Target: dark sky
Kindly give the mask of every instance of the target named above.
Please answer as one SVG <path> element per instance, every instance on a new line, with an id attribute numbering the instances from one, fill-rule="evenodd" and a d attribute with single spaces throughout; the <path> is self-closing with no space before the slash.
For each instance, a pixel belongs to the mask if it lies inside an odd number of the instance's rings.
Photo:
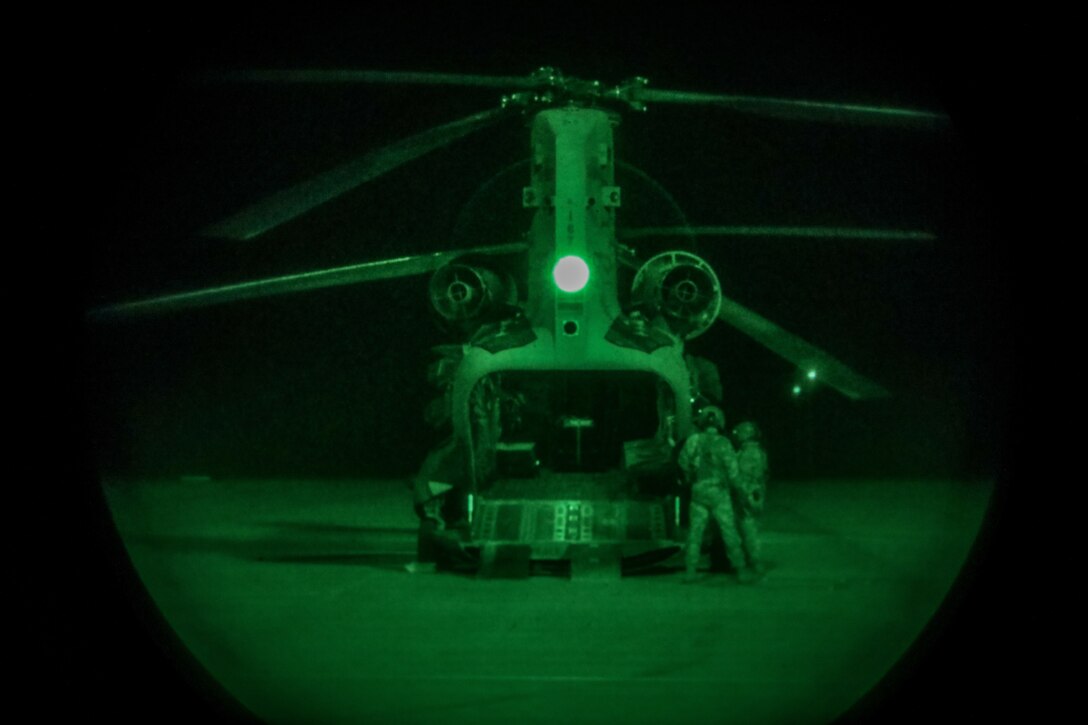
<path id="1" fill-rule="evenodd" d="M 939 236 L 935 243 L 771 239 L 706 241 L 696 250 L 717 269 L 726 294 L 827 350 L 895 393 L 889 402 L 853 404 L 824 388 L 798 402 L 787 395 L 796 371 L 737 332 L 719 326 L 690 345 L 719 364 L 726 385 L 726 415 L 760 420 L 780 474 L 993 472 L 1006 429 L 1015 327 L 1006 298 L 1006 258 L 987 127 L 980 121 L 986 47 L 973 51 L 966 31 L 935 17 L 862 17 L 837 11 L 792 17 L 616 17 L 613 12 L 543 8 L 473 19 L 457 10 L 409 13 L 389 8 L 317 19 L 293 14 L 137 20 L 129 32 L 106 33 L 86 57 L 87 158 L 72 179 L 88 202 L 94 234 L 79 258 L 87 305 L 451 247 L 458 214 L 483 182 L 526 155 L 527 131 L 515 121 L 420 159 L 253 241 L 204 240 L 194 232 L 245 205 L 399 137 L 495 105 L 493 89 L 193 86 L 182 81 L 188 72 L 225 68 L 361 68 L 517 75 L 549 63 L 572 75 L 613 83 L 636 74 L 650 77 L 652 87 L 947 109 L 953 129 L 935 134 L 760 119 L 715 110 L 660 106 L 625 118 L 616 135 L 617 155 L 660 181 L 694 224 L 822 225 L 926 230 Z M 429 347 L 448 341 L 431 320 L 423 277 L 219 307 L 88 329 L 92 445 L 110 470 L 157 470 L 165 473 L 362 475 L 410 473 L 433 439 L 420 414 L 431 392 L 424 379 Z M 516 194 L 525 182 L 515 175 L 482 202 L 476 225 L 497 237 L 520 231 Z M 655 223 L 669 219 L 666 207 L 631 181 L 619 223 Z"/>

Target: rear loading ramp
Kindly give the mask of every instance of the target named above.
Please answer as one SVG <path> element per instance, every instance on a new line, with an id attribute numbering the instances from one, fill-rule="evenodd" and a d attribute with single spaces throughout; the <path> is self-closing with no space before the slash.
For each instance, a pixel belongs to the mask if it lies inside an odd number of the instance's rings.
<path id="1" fill-rule="evenodd" d="M 528 547 L 533 560 L 567 560 L 580 558 L 587 548 L 607 547 L 619 557 L 627 557 L 678 546 L 673 503 L 665 499 L 616 501 L 573 499 L 549 500 L 505 499 L 482 499 L 476 504 L 471 531 L 470 547 L 507 546 Z"/>

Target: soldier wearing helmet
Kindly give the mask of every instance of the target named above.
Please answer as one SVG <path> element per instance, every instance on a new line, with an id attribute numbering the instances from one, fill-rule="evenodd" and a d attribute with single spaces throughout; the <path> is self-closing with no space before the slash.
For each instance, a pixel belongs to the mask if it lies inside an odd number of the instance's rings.
<path id="1" fill-rule="evenodd" d="M 758 515 L 762 513 L 765 501 L 768 467 L 767 455 L 760 443 L 761 431 L 755 422 L 745 421 L 734 427 L 732 434 L 738 445 L 737 460 L 739 473 L 734 498 L 737 505 L 737 522 L 740 532 L 748 565 L 757 573 L 761 573 L 763 569 L 761 562 L 757 520 Z"/>
<path id="2" fill-rule="evenodd" d="M 679 455 L 678 463 L 691 487 L 690 525 L 685 554 L 685 582 L 695 581 L 704 531 L 711 515 L 717 520 L 724 540 L 727 555 L 741 582 L 749 583 L 758 577 L 746 564 L 745 552 L 737 525 L 731 489 L 737 485 L 739 470 L 735 451 L 728 438 L 723 434 L 725 419 L 723 412 L 715 406 L 707 406 L 699 412 L 695 422 L 700 430 L 688 438 Z"/>

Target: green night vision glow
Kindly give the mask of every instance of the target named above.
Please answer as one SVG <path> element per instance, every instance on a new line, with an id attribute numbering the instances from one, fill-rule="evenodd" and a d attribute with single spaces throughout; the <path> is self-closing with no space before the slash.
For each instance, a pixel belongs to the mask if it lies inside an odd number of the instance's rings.
<path id="1" fill-rule="evenodd" d="M 796 396 L 801 394 L 802 390 L 800 385 L 794 385 L 792 389 L 792 394 Z"/>
<path id="2" fill-rule="evenodd" d="M 582 290 L 588 282 L 590 274 L 589 267 L 583 259 L 574 255 L 569 255 L 558 260 L 553 270 L 553 277 L 557 286 L 564 292 L 573 293 Z"/>
<path id="3" fill-rule="evenodd" d="M 814 370 L 809 370 L 807 374 L 807 378 L 810 380 L 815 380 L 817 376 L 817 372 L 813 369 Z"/>

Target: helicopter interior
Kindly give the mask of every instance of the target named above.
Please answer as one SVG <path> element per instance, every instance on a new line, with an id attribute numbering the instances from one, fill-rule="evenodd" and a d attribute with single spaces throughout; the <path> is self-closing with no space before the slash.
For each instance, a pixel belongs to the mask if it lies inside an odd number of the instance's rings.
<path id="1" fill-rule="evenodd" d="M 505 465 L 512 472 L 533 475 L 533 469 L 518 460 L 530 445 L 541 469 L 559 472 L 600 472 L 627 466 L 624 453 L 635 442 L 654 439 L 660 427 L 657 417 L 658 384 L 651 374 L 628 371 L 552 371 L 543 373 L 514 372 L 503 375 L 504 404 L 498 453 L 514 460 Z"/>

